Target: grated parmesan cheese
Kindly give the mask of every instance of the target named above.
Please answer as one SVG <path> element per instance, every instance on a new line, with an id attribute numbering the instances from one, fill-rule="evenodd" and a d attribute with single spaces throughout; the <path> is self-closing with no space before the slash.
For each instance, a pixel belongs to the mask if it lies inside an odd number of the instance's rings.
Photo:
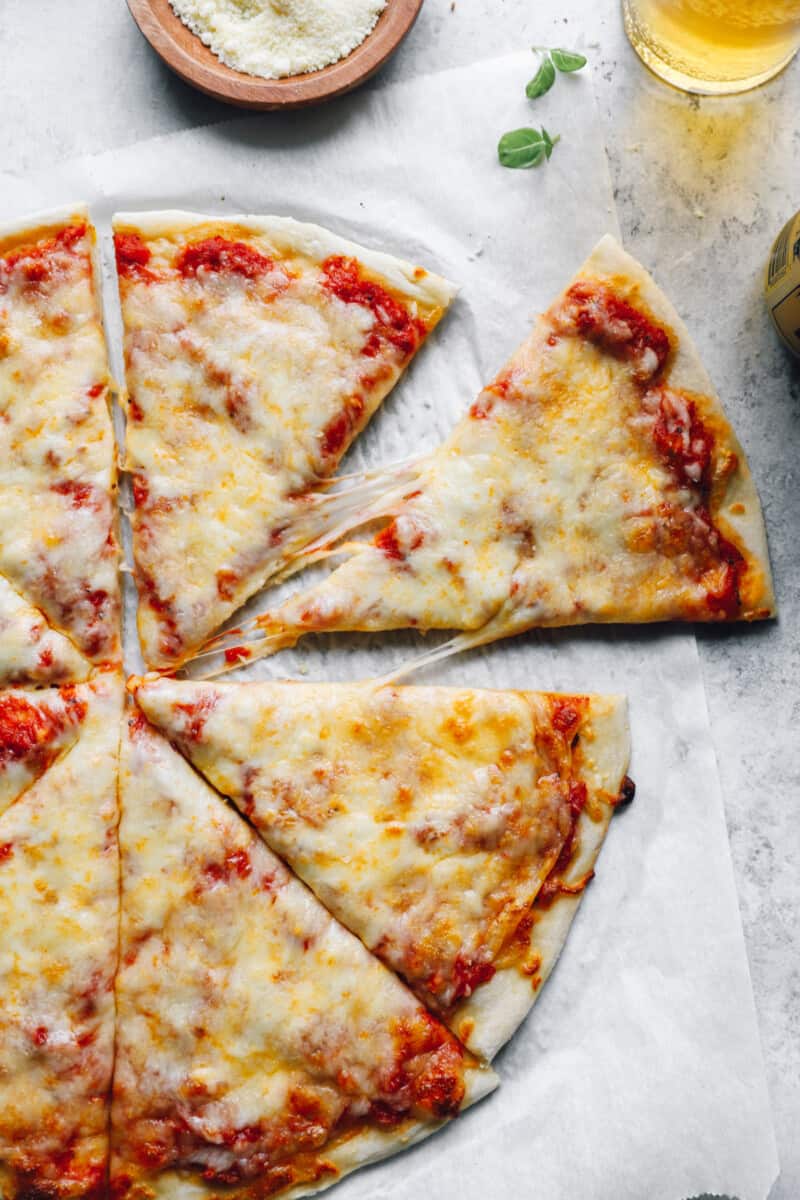
<path id="1" fill-rule="evenodd" d="M 169 0 L 176 14 L 226 65 L 245 73 L 266 78 L 279 78 L 313 71 L 338 61 L 362 43 L 374 27 L 389 0 Z"/>

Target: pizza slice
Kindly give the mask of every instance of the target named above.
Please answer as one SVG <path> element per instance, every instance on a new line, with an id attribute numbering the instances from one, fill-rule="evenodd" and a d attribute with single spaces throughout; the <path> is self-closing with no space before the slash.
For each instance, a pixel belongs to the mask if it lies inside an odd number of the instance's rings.
<path id="1" fill-rule="evenodd" d="M 367 491 L 374 498 L 349 522 L 351 527 L 391 514 L 378 531 L 339 548 L 346 560 L 313 589 L 297 593 L 247 626 L 267 639 L 228 647 L 228 661 L 235 662 L 293 644 L 304 633 L 327 630 L 448 629 L 464 631 L 444 651 L 480 644 L 536 627 L 600 622 L 709 621 L 755 620 L 773 615 L 774 601 L 762 514 L 747 462 L 682 321 L 652 279 L 614 240 L 606 236 L 493 383 L 484 390 L 448 440 L 404 482 L 388 471 L 382 495 L 371 477 Z"/>
<path id="2" fill-rule="evenodd" d="M 79 727 L 74 745 L 16 797 L 0 816 L 0 1194 L 4 1200 L 99 1200 L 105 1193 L 108 1162 L 108 1127 L 114 1032 L 113 982 L 118 944 L 117 762 L 123 689 L 121 678 L 109 673 L 67 695 L 31 694 L 29 708 L 62 715 Z M 30 726 L 23 720 L 11 737 L 12 746 L 24 741 Z"/>
<path id="3" fill-rule="evenodd" d="M 215 218 L 169 212 L 119 215 L 114 219 L 117 265 L 124 326 L 127 391 L 127 470 L 131 473 L 134 507 L 132 522 L 140 636 L 146 662 L 163 667 L 179 664 L 308 542 L 323 532 L 328 522 L 319 491 L 449 305 L 455 290 L 443 279 L 394 258 L 355 245 L 320 228 L 279 217 Z"/>
<path id="4" fill-rule="evenodd" d="M 55 683 L 86 678 L 97 665 L 120 662 L 118 556 L 115 529 L 116 460 L 109 409 L 110 383 L 99 303 L 96 269 L 96 234 L 83 207 L 33 218 L 23 225 L 0 227 L 0 508 L 0 683 Z"/>
<path id="5" fill-rule="evenodd" d="M 70 749 L 81 734 L 89 709 L 88 698 L 94 694 L 88 686 L 68 686 L 59 689 L 55 688 L 34 692 L 17 689 L 0 691 L 0 815 L 62 755 Z"/>
<path id="6" fill-rule="evenodd" d="M 558 952 L 617 803 L 633 794 L 625 775 L 629 751 L 626 706 L 621 698 L 362 684 L 217 684 L 163 679 L 143 682 L 135 691 L 140 707 L 216 788 L 232 799 L 272 847 L 314 891 L 325 906 L 408 983 L 420 1000 L 443 1019 L 470 1050 L 487 1059 L 510 1037 L 535 1000 L 539 984 Z M 558 932 L 549 933 L 551 909 L 559 912 Z"/>
<path id="7" fill-rule="evenodd" d="M 420 1006 L 408 990 L 335 920 L 139 712 L 133 714 L 123 755 L 121 798 L 122 909 L 121 964 L 117 980 L 117 1049 L 112 1116 L 111 1193 L 119 1200 L 159 1196 L 224 1197 L 240 1200 L 279 1195 L 300 1196 L 323 1189 L 359 1166 L 393 1153 L 426 1135 L 497 1085 L 493 1072 L 476 1064 L 446 1029 Z"/>

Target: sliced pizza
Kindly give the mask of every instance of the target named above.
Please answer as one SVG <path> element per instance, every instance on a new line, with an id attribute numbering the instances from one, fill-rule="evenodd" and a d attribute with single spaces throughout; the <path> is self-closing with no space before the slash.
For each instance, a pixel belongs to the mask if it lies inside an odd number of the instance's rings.
<path id="1" fill-rule="evenodd" d="M 626 705 L 620 698 L 365 684 L 218 684 L 158 679 L 142 683 L 135 692 L 140 707 L 217 789 L 232 799 L 274 849 L 315 892 L 324 905 L 409 984 L 420 1000 L 443 1019 L 470 1050 L 488 1059 L 509 1038 L 529 1009 L 558 948 L 547 932 L 557 909 L 562 942 L 616 805 L 629 794 L 625 775 L 629 753 Z"/>
<path id="2" fill-rule="evenodd" d="M 446 442 L 399 485 L 396 474 L 387 472 L 382 495 L 373 476 L 366 490 L 374 499 L 349 521 L 351 527 L 393 514 L 377 533 L 340 547 L 346 559 L 315 588 L 297 593 L 253 622 L 266 639 L 227 647 L 230 662 L 289 646 L 305 633 L 325 630 L 448 629 L 464 631 L 447 649 L 479 644 L 537 627 L 599 622 L 710 621 L 756 620 L 775 613 L 762 512 L 745 457 L 686 329 L 669 301 L 637 262 L 609 237 L 602 240 L 563 294 L 537 322 L 529 338 L 477 400 Z"/>
<path id="3" fill-rule="evenodd" d="M 117 764 L 123 689 L 121 678 L 109 673 L 63 694 L 31 693 L 26 715 L 20 693 L 9 710 L 6 694 L 0 696 L 3 718 L 2 744 L 25 752 L 47 722 L 64 722 L 76 734 L 74 743 L 33 782 L 18 778 L 19 792 L 0 815 L 0 1194 L 4 1200 L 99 1200 L 105 1193 L 108 1164 L 108 1127 L 114 1032 L 113 982 L 118 948 Z"/>
<path id="4" fill-rule="evenodd" d="M 117 265 L 124 326 L 127 391 L 127 469 L 132 477 L 135 575 L 139 596 L 139 631 L 146 662 L 162 667 L 179 664 L 308 542 L 327 528 L 318 488 L 332 473 L 450 303 L 455 290 L 443 279 L 395 258 L 357 246 L 318 227 L 279 217 L 212 218 L 177 212 L 118 215 L 114 221 Z"/>
<path id="5" fill-rule="evenodd" d="M 109 408 L 110 383 L 99 302 L 96 266 L 96 235 L 84 208 L 40 216 L 22 225 L 0 227 L 0 508 L 0 683 L 55 683 L 86 678 L 97 665 L 120 662 L 118 556 L 115 528 L 116 459 Z"/>
<path id="6" fill-rule="evenodd" d="M 497 1084 L 493 1072 L 476 1064 L 442 1024 L 424 1010 L 407 989 L 320 905 L 249 827 L 138 712 L 130 717 L 121 782 L 122 925 L 120 970 L 117 979 L 117 1048 L 112 1115 L 111 1193 L 120 1200 L 159 1196 L 224 1197 L 239 1200 L 285 1195 L 296 1197 L 320 1190 L 359 1166 L 392 1153 L 428 1134 Z"/>

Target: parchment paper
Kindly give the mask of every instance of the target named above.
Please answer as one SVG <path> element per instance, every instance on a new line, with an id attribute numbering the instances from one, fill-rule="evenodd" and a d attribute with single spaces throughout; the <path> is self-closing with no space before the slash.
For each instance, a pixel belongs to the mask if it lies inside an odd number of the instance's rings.
<path id="1" fill-rule="evenodd" d="M 690 632 L 637 629 L 552 632 L 520 638 L 442 664 L 425 677 L 430 682 L 628 692 L 638 795 L 631 809 L 616 816 L 563 957 L 528 1020 L 497 1060 L 502 1088 L 443 1133 L 392 1161 L 352 1176 L 336 1193 L 344 1200 L 496 1200 L 681 1200 L 704 1192 L 764 1200 L 777 1171 L 775 1143 L 696 646 Z M 87 198 L 106 237 L 112 210 L 176 206 L 204 211 L 285 213 L 321 222 L 348 236 L 420 262 L 459 281 L 463 290 L 454 308 L 350 456 L 352 466 L 385 463 L 433 448 L 526 333 L 533 313 L 550 302 L 604 231 L 618 232 L 598 119 L 588 75 L 564 78 L 534 107 L 523 97 L 533 60 L 524 53 L 350 97 L 313 113 L 244 118 L 69 163 L 36 178 L 2 178 L 2 216 Z M 312 678 L 355 678 L 383 673 L 419 649 L 418 637 L 400 635 L 320 640 L 238 673 L 245 678 L 299 673 Z M 507 128 L 542 123 L 562 137 L 549 164 L 534 171 L 506 171 L 496 163 L 496 140 Z M 107 288 L 107 322 L 121 373 L 113 289 Z M 129 621 L 128 663 L 139 666 Z"/>

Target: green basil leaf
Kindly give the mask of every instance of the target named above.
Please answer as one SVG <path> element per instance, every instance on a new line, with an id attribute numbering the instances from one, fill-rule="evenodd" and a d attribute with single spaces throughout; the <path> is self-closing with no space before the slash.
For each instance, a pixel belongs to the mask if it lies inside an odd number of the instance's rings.
<path id="1" fill-rule="evenodd" d="M 526 94 L 529 99 L 533 100 L 547 93 L 555 82 L 556 74 L 554 65 L 549 57 L 544 57 L 540 66 L 534 77 L 527 83 Z"/>
<path id="2" fill-rule="evenodd" d="M 544 160 L 546 153 L 546 147 L 541 134 L 537 130 L 530 128 L 521 128 L 507 133 L 502 136 L 498 145 L 498 156 L 502 165 L 511 168 L 530 168 L 538 165 Z"/>
<path id="3" fill-rule="evenodd" d="M 560 139 L 560 135 L 556 135 L 553 139 L 544 127 L 541 128 L 542 138 L 545 149 L 546 158 L 549 160 L 552 154 L 553 149 L 555 145 Z"/>
<path id="4" fill-rule="evenodd" d="M 561 49 L 554 49 L 550 51 L 551 59 L 557 69 L 562 72 L 569 73 L 580 70 L 586 65 L 587 61 L 586 57 L 579 53 Z"/>

